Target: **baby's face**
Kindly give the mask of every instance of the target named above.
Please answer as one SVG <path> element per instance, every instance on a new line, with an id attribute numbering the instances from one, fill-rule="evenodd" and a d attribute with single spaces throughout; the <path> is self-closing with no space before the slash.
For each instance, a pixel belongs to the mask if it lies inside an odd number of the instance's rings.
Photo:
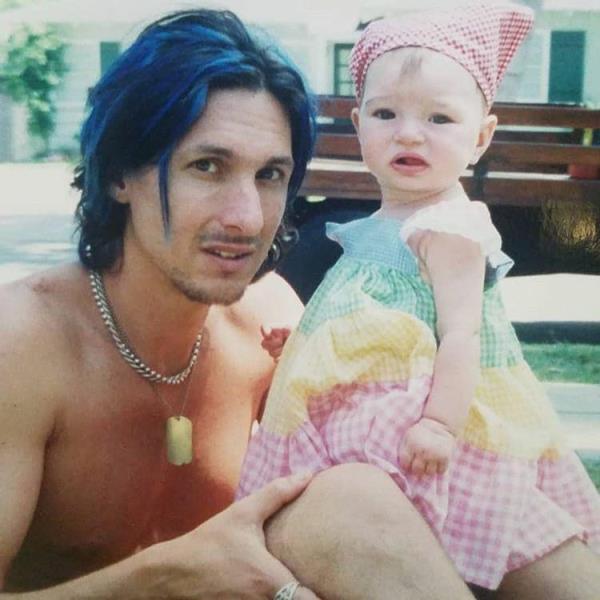
<path id="1" fill-rule="evenodd" d="M 353 114 L 365 162 L 377 178 L 382 189 L 383 199 L 407 202 L 433 197 L 455 187 L 460 176 L 469 163 L 475 162 L 487 147 L 495 125 L 495 117 L 488 116 L 482 94 L 472 76 L 455 61 L 435 51 L 418 48 L 403 48 L 385 53 L 372 63 L 367 73 L 361 106 Z"/>

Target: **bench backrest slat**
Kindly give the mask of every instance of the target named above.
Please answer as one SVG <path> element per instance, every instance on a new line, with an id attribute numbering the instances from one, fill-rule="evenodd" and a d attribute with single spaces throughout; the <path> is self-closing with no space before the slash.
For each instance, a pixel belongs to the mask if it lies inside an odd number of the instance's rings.
<path id="1" fill-rule="evenodd" d="M 507 103 L 497 102 L 492 107 L 491 112 L 497 115 L 500 125 L 540 127 L 590 128 L 600 128 L 600 110 L 568 105 L 526 104 Z M 351 111 L 356 105 L 355 99 L 351 97 L 329 96 L 320 96 L 318 101 L 319 115 L 323 117 L 337 119 L 349 119 Z"/>
<path id="2" fill-rule="evenodd" d="M 554 270 L 600 273 L 597 249 L 600 237 L 588 224 L 597 221 L 600 201 L 600 111 L 575 106 L 555 105 L 496 103 L 491 110 L 498 116 L 500 125 L 489 148 L 475 167 L 463 173 L 461 182 L 470 198 L 487 203 L 506 243 L 504 249 L 520 263 L 525 262 L 525 272 L 550 272 Z M 327 220 L 333 220 L 352 211 L 367 214 L 370 203 L 353 201 L 374 200 L 373 210 L 382 196 L 377 182 L 362 160 L 359 142 L 349 117 L 356 102 L 352 97 L 320 96 L 319 101 L 319 132 L 314 159 L 310 163 L 299 195 L 336 199 L 325 203 L 304 202 L 305 206 L 318 207 L 315 214 L 321 215 L 311 226 L 327 215 Z M 546 221 L 548 215 L 554 216 L 574 231 L 573 245 L 568 237 L 559 238 L 552 220 Z M 573 223 L 584 223 L 586 227 L 576 228 Z M 596 131 L 593 136 L 589 136 L 588 128 Z"/>
<path id="3" fill-rule="evenodd" d="M 484 156 L 487 162 L 501 163 L 507 165 L 517 164 L 540 165 L 565 165 L 569 163 L 588 164 L 600 164 L 600 146 L 583 146 L 576 144 L 564 144 L 500 141 L 494 141 Z M 361 160 L 360 145 L 356 135 L 324 133 L 319 136 L 316 148 L 316 155 L 320 157 L 337 158 L 352 160 Z"/>

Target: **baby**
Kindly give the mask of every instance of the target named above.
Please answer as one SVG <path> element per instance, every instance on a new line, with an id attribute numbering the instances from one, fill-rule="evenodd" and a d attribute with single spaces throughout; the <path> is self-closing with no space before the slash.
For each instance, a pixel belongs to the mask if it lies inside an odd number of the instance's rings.
<path id="1" fill-rule="evenodd" d="M 301 323 L 285 343 L 260 427 L 250 443 L 238 494 L 245 495 L 278 476 L 298 471 L 319 471 L 343 462 L 367 462 L 387 472 L 422 514 L 467 582 L 488 589 L 497 589 L 506 573 L 530 564 L 568 540 L 578 538 L 596 550 L 600 549 L 600 498 L 576 455 L 565 447 L 557 417 L 540 384 L 524 361 L 516 336 L 505 313 L 497 284 L 513 263 L 501 250 L 501 241 L 484 204 L 468 200 L 458 180 L 466 167 L 476 163 L 490 144 L 498 120 L 489 111 L 498 86 L 512 56 L 532 25 L 531 10 L 517 5 L 478 3 L 450 11 L 420 13 L 397 20 L 375 21 L 366 28 L 353 50 L 350 65 L 359 105 L 351 112 L 365 161 L 381 187 L 381 209 L 370 218 L 328 227 L 328 235 L 341 244 L 345 253 L 327 275 L 307 307 Z M 278 358 L 289 331 L 282 327 L 263 331 L 265 348 Z"/>

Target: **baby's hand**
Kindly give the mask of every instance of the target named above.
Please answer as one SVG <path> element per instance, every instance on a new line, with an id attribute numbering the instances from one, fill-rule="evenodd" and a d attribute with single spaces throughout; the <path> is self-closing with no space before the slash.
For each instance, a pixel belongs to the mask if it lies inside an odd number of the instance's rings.
<path id="1" fill-rule="evenodd" d="M 281 354 L 285 343 L 291 332 L 291 328 L 287 326 L 269 327 L 261 326 L 261 332 L 263 339 L 261 345 L 270 355 L 276 362 Z"/>
<path id="2" fill-rule="evenodd" d="M 406 471 L 418 476 L 441 474 L 446 470 L 455 444 L 455 436 L 439 421 L 427 418 L 423 418 L 407 430 L 399 449 L 398 456 L 400 467 Z"/>

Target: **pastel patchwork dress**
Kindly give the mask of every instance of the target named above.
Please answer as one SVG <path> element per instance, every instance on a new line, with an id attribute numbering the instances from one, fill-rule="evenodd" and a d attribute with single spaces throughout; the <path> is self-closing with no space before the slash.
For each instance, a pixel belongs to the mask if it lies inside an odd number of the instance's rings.
<path id="1" fill-rule="evenodd" d="M 566 448 L 557 417 L 540 384 L 525 363 L 517 339 L 504 310 L 496 281 L 505 273 L 508 258 L 497 248 L 487 252 L 488 262 L 481 329 L 481 374 L 469 415 L 446 473 L 418 478 L 399 469 L 397 455 L 404 432 L 421 417 L 431 384 L 437 345 L 435 333 L 436 315 L 431 286 L 422 278 L 415 258 L 399 234 L 399 222 L 375 216 L 342 225 L 328 224 L 328 236 L 342 244 L 344 254 L 330 270 L 306 308 L 300 324 L 288 339 L 271 387 L 261 425 L 250 441 L 237 497 L 244 496 L 277 477 L 300 471 L 318 472 L 338 463 L 367 462 L 387 472 L 422 514 L 467 582 L 495 590 L 506 572 L 526 565 L 575 535 L 600 552 L 600 498 L 577 456 Z M 455 232 L 470 223 L 478 233 L 464 233 L 481 241 L 499 237 L 486 212 L 486 222 L 482 228 L 481 212 L 466 202 L 459 212 L 425 208 L 411 227 Z"/>

